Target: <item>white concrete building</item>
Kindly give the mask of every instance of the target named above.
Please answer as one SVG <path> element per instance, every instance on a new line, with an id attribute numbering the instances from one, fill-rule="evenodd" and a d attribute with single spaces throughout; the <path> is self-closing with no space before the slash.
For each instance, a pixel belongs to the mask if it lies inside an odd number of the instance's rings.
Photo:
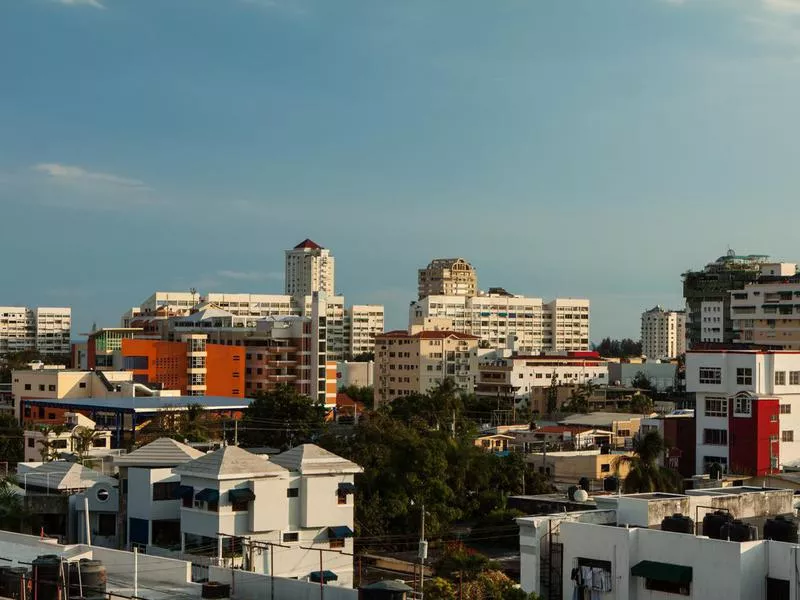
<path id="1" fill-rule="evenodd" d="M 724 341 L 724 302 L 720 301 L 704 301 L 700 303 L 700 342 L 721 343 Z"/>
<path id="2" fill-rule="evenodd" d="M 793 513 L 793 490 L 733 487 L 689 491 L 686 495 L 660 493 L 617 496 L 595 496 L 598 510 L 564 513 L 520 518 L 521 588 L 527 592 L 538 592 L 544 597 L 568 600 L 578 597 L 624 600 L 664 599 L 682 596 L 706 600 L 753 600 L 794 599 L 800 582 L 800 572 L 796 567 L 796 544 L 764 539 L 761 530 L 754 541 L 738 542 L 686 533 L 677 533 L 661 529 L 662 519 L 679 513 L 699 522 L 694 523 L 695 532 L 701 532 L 703 517 L 715 510 L 728 511 L 733 517 L 761 528 L 766 518 Z M 584 597 L 582 587 L 588 580 L 591 590 Z"/>
<path id="3" fill-rule="evenodd" d="M 505 294 L 483 294 L 476 296 L 429 296 L 411 304 L 409 316 L 410 326 L 428 329 L 439 328 L 479 336 L 484 347 L 503 348 L 511 341 L 519 353 L 534 354 L 549 352 L 589 350 L 589 301 L 576 299 L 558 299 L 546 304 L 539 298 L 530 298 Z"/>
<path id="4" fill-rule="evenodd" d="M 336 364 L 336 379 L 338 388 L 347 387 L 353 385 L 361 387 L 372 387 L 374 384 L 374 361 L 363 362 L 343 361 Z M 373 347 L 371 351 L 374 351 L 374 344 Z"/>
<path id="5" fill-rule="evenodd" d="M 0 354 L 23 351 L 35 350 L 45 354 L 66 354 L 70 353 L 71 333 L 71 309 L 67 307 L 37 307 L 33 308 L 14 306 L 1 306 L 0 311 Z"/>
<path id="6" fill-rule="evenodd" d="M 688 351 L 686 357 L 686 390 L 696 396 L 696 420 L 697 442 L 696 465 L 698 473 L 707 472 L 711 464 L 719 463 L 725 471 L 742 472 L 763 475 L 783 467 L 800 465 L 800 356 L 796 352 L 740 350 L 721 351 Z"/>
<path id="7" fill-rule="evenodd" d="M 642 354 L 650 359 L 673 359 L 685 353 L 686 332 L 685 327 L 685 311 L 664 310 L 661 306 L 657 306 L 641 314 L 641 332 Z"/>
<path id="8" fill-rule="evenodd" d="M 427 267 L 418 271 L 418 298 L 422 299 L 429 295 L 460 296 L 475 296 L 478 292 L 477 274 L 472 265 L 462 258 L 442 258 L 432 260 Z"/>
<path id="9" fill-rule="evenodd" d="M 345 310 L 344 331 L 347 342 L 346 354 L 347 358 L 354 358 L 362 354 L 374 352 L 375 336 L 384 333 L 385 326 L 384 319 L 384 307 L 380 305 L 354 305 Z"/>
<path id="10" fill-rule="evenodd" d="M 316 292 L 331 296 L 335 295 L 334 274 L 334 258 L 331 254 L 329 249 L 324 248 L 309 239 L 305 239 L 292 249 L 285 251 L 285 294 L 295 296 L 309 296 Z"/>
<path id="11" fill-rule="evenodd" d="M 85 453 L 87 457 L 96 457 L 107 455 L 111 448 L 111 432 L 106 430 L 96 430 L 94 421 L 79 413 L 66 413 L 67 421 L 67 428 L 62 432 L 58 433 L 52 430 L 32 429 L 24 431 L 24 462 L 37 462 L 42 460 L 44 453 L 60 454 L 65 453 L 76 454 Z M 82 430 L 92 431 L 93 435 L 89 447 L 83 452 L 81 437 Z"/>
<path id="12" fill-rule="evenodd" d="M 750 284 L 739 290 L 731 291 L 730 309 L 735 342 L 753 344 L 781 349 L 800 350 L 800 282 L 794 277 L 776 281 L 777 277 L 770 277 L 767 282 Z"/>
<path id="13" fill-rule="evenodd" d="M 247 538 L 249 544 L 265 549 L 271 544 L 279 544 L 270 563 L 270 552 L 252 553 L 252 569 L 260 573 L 307 579 L 320 571 L 320 554 L 322 554 L 323 570 L 336 574 L 336 585 L 353 586 L 352 546 L 354 475 L 362 471 L 359 466 L 311 444 L 306 444 L 270 458 L 255 455 L 242 449 L 230 446 L 178 466 L 174 471 L 181 479 L 177 493 L 182 499 L 180 522 L 182 550 L 186 552 L 205 551 L 218 545 L 221 551 L 227 539 Z"/>

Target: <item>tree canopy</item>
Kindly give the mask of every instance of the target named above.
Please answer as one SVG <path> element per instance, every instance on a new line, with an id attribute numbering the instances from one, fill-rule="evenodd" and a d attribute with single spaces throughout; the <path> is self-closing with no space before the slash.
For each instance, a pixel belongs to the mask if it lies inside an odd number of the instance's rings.
<path id="1" fill-rule="evenodd" d="M 241 424 L 239 438 L 242 446 L 249 447 L 267 446 L 284 450 L 300 444 L 314 441 L 324 427 L 326 412 L 324 404 L 302 395 L 292 386 L 283 385 L 274 390 L 256 394 L 252 403 L 247 407 Z"/>
<path id="2" fill-rule="evenodd" d="M 641 356 L 642 352 L 642 344 L 629 338 L 625 338 L 620 340 L 613 339 L 606 337 L 600 343 L 594 346 L 594 350 L 598 352 L 605 357 L 614 357 L 618 358 L 637 357 Z"/>
<path id="3" fill-rule="evenodd" d="M 675 492 L 682 491 L 682 478 L 678 472 L 660 465 L 659 461 L 663 458 L 666 450 L 663 438 L 657 431 L 650 431 L 633 439 L 633 456 L 621 455 L 614 458 L 615 471 L 619 472 L 619 467 L 623 464 L 627 464 L 629 471 L 624 480 L 624 493 Z"/>

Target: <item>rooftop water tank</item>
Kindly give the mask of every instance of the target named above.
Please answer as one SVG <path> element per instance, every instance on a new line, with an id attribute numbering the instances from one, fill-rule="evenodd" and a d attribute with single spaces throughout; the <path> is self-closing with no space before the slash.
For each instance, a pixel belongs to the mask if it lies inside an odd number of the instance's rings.
<path id="1" fill-rule="evenodd" d="M 768 539 L 791 543 L 798 543 L 798 523 L 793 519 L 788 519 L 781 514 L 773 519 L 769 519 L 765 522 L 763 531 L 764 535 L 764 539 Z"/>
<path id="2" fill-rule="evenodd" d="M 33 590 L 33 595 L 36 600 L 60 600 L 63 583 L 61 559 L 58 555 L 41 555 L 32 562 L 33 580 L 32 586 Z"/>
<path id="3" fill-rule="evenodd" d="M 106 598 L 107 573 L 102 561 L 85 559 L 80 560 L 69 564 L 70 588 L 70 595 L 77 597 L 81 597 L 87 600 L 102 600 Z"/>
<path id="4" fill-rule="evenodd" d="M 28 569 L 21 567 L 16 567 L 4 566 L 0 568 L 0 597 L 9 598 L 16 600 L 25 600 L 26 596 L 26 589 L 28 573 Z"/>
<path id="5" fill-rule="evenodd" d="M 661 525 L 662 531 L 666 531 L 679 533 L 690 534 L 694 533 L 694 523 L 692 519 L 679 513 L 676 513 L 671 516 L 666 517 L 662 520 Z"/>
<path id="6" fill-rule="evenodd" d="M 736 519 L 722 525 L 720 532 L 721 539 L 731 541 L 742 542 L 756 540 L 758 536 L 757 534 L 757 530 L 754 526 L 747 524 L 740 520 Z"/>
<path id="7" fill-rule="evenodd" d="M 575 501 L 580 502 L 585 502 L 587 501 L 589 496 L 586 490 L 582 489 L 578 489 L 575 493 L 574 497 Z"/>
<path id="8" fill-rule="evenodd" d="M 721 535 L 721 530 L 722 526 L 732 521 L 733 521 L 733 516 L 729 513 L 722 511 L 715 511 L 712 513 L 708 513 L 704 516 L 702 528 L 703 535 L 713 539 L 723 539 Z"/>

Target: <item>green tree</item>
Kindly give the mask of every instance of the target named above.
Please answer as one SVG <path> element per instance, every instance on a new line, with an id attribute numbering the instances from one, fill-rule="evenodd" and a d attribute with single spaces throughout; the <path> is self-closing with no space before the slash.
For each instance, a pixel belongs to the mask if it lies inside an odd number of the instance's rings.
<path id="1" fill-rule="evenodd" d="M 203 406 L 198 403 L 193 403 L 188 405 L 186 410 L 181 413 L 179 417 L 179 434 L 186 440 L 190 442 L 208 442 L 211 438 L 209 419 L 208 415 Z"/>
<path id="2" fill-rule="evenodd" d="M 644 415 L 652 413 L 654 408 L 653 400 L 649 397 L 637 391 L 631 398 L 629 405 L 630 412 Z"/>
<path id="3" fill-rule="evenodd" d="M 583 413 L 588 413 L 590 408 L 589 399 L 586 389 L 582 386 L 574 386 L 570 393 L 570 397 L 564 407 L 568 412 Z"/>
<path id="4" fill-rule="evenodd" d="M 0 456 L 9 463 L 9 466 L 14 466 L 19 462 L 23 461 L 24 457 L 24 449 L 23 445 L 24 431 L 13 414 L 2 412 L 0 415 Z"/>
<path id="5" fill-rule="evenodd" d="M 339 392 L 347 395 L 354 400 L 363 403 L 367 409 L 372 409 L 374 402 L 374 389 L 370 386 L 361 386 L 351 385 L 340 388 Z"/>
<path id="6" fill-rule="evenodd" d="M 95 430 L 84 427 L 76 427 L 72 434 L 74 445 L 76 455 L 81 462 L 87 457 L 90 451 L 93 446 L 94 440 L 98 438 L 100 434 Z"/>
<path id="7" fill-rule="evenodd" d="M 284 450 L 294 446 L 316 440 L 324 428 L 326 412 L 324 403 L 299 394 L 293 386 L 283 385 L 274 390 L 257 394 L 251 404 L 247 407 L 240 429 L 240 439 L 243 446 L 248 447 L 267 446 Z"/>
<path id="8" fill-rule="evenodd" d="M 551 380 L 546 393 L 546 408 L 548 416 L 558 412 L 558 382 L 555 371 L 552 374 Z"/>
<path id="9" fill-rule="evenodd" d="M 641 342 L 637 342 L 629 338 L 618 340 L 614 340 L 608 337 L 602 340 L 600 344 L 593 346 L 594 350 L 598 352 L 601 356 L 619 358 L 640 357 L 642 353 L 642 347 Z"/>
<path id="10" fill-rule="evenodd" d="M 0 479 L 0 529 L 15 532 L 25 532 L 26 528 L 25 525 L 30 516 L 25 509 L 24 503 L 22 497 L 14 489 L 15 482 L 11 478 Z"/>
<path id="11" fill-rule="evenodd" d="M 424 590 L 424 597 L 429 600 L 457 600 L 456 587 L 446 579 L 436 576 L 425 581 Z"/>
<path id="12" fill-rule="evenodd" d="M 632 387 L 636 388 L 640 390 L 652 390 L 652 383 L 645 372 L 639 370 L 635 375 L 632 380 Z"/>
<path id="13" fill-rule="evenodd" d="M 374 352 L 364 352 L 353 357 L 352 362 L 367 362 L 374 361 L 374 356 L 375 358 Z"/>
<path id="14" fill-rule="evenodd" d="M 634 439 L 633 445 L 632 456 L 622 455 L 615 457 L 613 463 L 615 471 L 619 474 L 621 465 L 627 465 L 629 470 L 624 480 L 624 493 L 669 492 L 681 491 L 682 481 L 680 474 L 673 470 L 660 465 L 659 461 L 664 457 L 665 451 L 664 441 L 657 431 L 650 431 L 645 434 Z"/>

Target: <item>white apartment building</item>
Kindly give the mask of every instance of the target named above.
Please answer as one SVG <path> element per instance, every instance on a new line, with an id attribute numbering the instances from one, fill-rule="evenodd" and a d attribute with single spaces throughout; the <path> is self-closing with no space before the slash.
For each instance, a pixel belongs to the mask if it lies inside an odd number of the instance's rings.
<path id="1" fill-rule="evenodd" d="M 800 350 L 800 282 L 796 277 L 780 282 L 769 282 L 749 284 L 741 290 L 731 291 L 731 316 L 735 342 L 754 344 L 782 349 Z"/>
<path id="2" fill-rule="evenodd" d="M 45 354 L 69 354 L 71 345 L 71 309 L 67 307 L 37 307 L 33 308 L 13 306 L 0 307 L 0 354 L 14 352 L 35 350 Z"/>
<path id="3" fill-rule="evenodd" d="M 348 345 L 346 352 L 347 357 L 352 358 L 362 354 L 374 352 L 375 340 L 376 335 L 384 333 L 385 326 L 384 319 L 384 307 L 380 305 L 354 305 L 345 310 L 345 319 L 344 323 L 345 335 Z"/>
<path id="4" fill-rule="evenodd" d="M 686 597 L 702 600 L 756 600 L 795 599 L 800 580 L 796 543 L 763 538 L 763 525 L 766 519 L 793 514 L 793 490 L 749 487 L 729 487 L 686 491 L 686 495 L 662 493 L 596 496 L 597 509 L 520 518 L 516 520 L 520 527 L 521 587 L 526 592 L 535 592 L 546 598 L 569 600 L 584 598 L 616 600 L 650 600 Z M 757 529 L 757 538 L 747 541 L 729 541 L 709 528 L 703 536 L 703 518 L 717 509 Z M 673 523 L 687 527 L 688 531 L 680 533 L 668 530 Z M 675 520 L 673 513 L 686 517 Z"/>
<path id="5" fill-rule="evenodd" d="M 176 493 L 181 497 L 180 522 L 182 551 L 189 553 L 215 547 L 224 548 L 233 538 L 247 538 L 247 543 L 265 551 L 252 554 L 252 571 L 274 575 L 308 580 L 321 570 L 335 573 L 336 581 L 328 585 L 353 586 L 353 545 L 354 475 L 363 471 L 359 466 L 309 443 L 269 458 L 256 455 L 234 446 L 229 446 L 182 464 L 173 470 L 181 478 Z M 281 545 L 269 552 L 270 543 Z M 324 562 L 320 570 L 320 553 Z"/>
<path id="6" fill-rule="evenodd" d="M 696 397 L 696 469 L 698 473 L 708 472 L 711 464 L 717 463 L 726 471 L 763 475 L 785 467 L 800 465 L 800 355 L 794 352 L 742 350 L 688 351 L 686 357 L 686 389 Z"/>
<path id="7" fill-rule="evenodd" d="M 503 294 L 484 294 L 476 296 L 429 296 L 410 304 L 409 325 L 429 327 L 435 323 L 441 324 L 442 328 L 478 336 L 481 340 L 481 347 L 503 348 L 512 340 L 520 353 L 533 354 L 544 352 L 576 351 L 589 350 L 589 299 L 557 299 L 546 304 L 541 299 Z"/>
<path id="8" fill-rule="evenodd" d="M 82 429 L 94 432 L 90 447 L 86 449 L 86 455 L 91 457 L 107 455 L 111 447 L 111 431 L 105 430 L 96 430 L 96 423 L 91 419 L 79 413 L 67 413 L 67 428 L 63 432 L 49 431 L 38 429 L 31 429 L 24 431 L 24 462 L 38 462 L 44 459 L 43 454 L 49 452 L 56 454 L 69 453 L 76 454 L 80 453 L 81 447 L 80 435 Z"/>
<path id="9" fill-rule="evenodd" d="M 285 294 L 295 296 L 309 296 L 316 292 L 331 296 L 335 295 L 334 274 L 334 257 L 330 254 L 330 250 L 322 247 L 309 239 L 305 239 L 292 249 L 285 251 Z"/>
<path id="10" fill-rule="evenodd" d="M 474 268 L 464 258 L 446 258 L 432 260 L 427 267 L 418 271 L 418 298 L 422 299 L 429 295 L 460 296 L 475 296 L 478 292 L 477 275 Z"/>
<path id="11" fill-rule="evenodd" d="M 700 304 L 700 342 L 723 343 L 724 339 L 724 302 L 720 301 L 702 301 Z"/>
<path id="12" fill-rule="evenodd" d="M 641 314 L 641 329 L 642 351 L 643 355 L 651 359 L 673 359 L 685 353 L 686 341 L 686 316 L 684 311 L 667 310 L 657 306 Z"/>

